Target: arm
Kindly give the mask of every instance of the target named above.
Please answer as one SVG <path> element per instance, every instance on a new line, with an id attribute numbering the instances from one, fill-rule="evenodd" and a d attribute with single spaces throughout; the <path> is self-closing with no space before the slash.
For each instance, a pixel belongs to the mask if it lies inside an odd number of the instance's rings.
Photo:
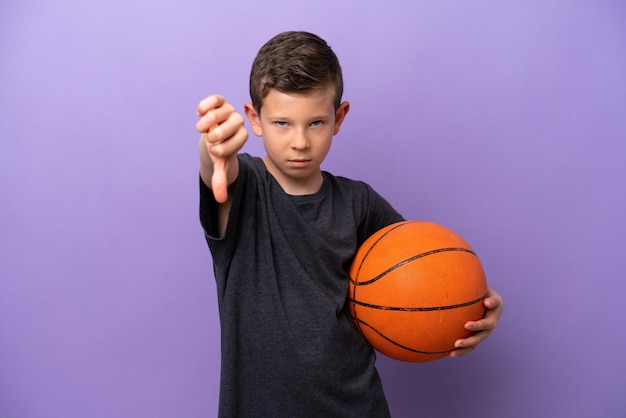
<path id="1" fill-rule="evenodd" d="M 458 357 L 467 354 L 472 351 L 482 342 L 487 338 L 496 327 L 499 319 L 503 312 L 504 308 L 504 304 L 501 296 L 492 289 L 488 289 L 487 297 L 484 301 L 486 312 L 483 319 L 476 321 L 471 321 L 465 324 L 466 330 L 474 331 L 473 335 L 465 339 L 460 339 L 455 342 L 456 349 L 450 353 L 450 357 Z"/>
<path id="2" fill-rule="evenodd" d="M 197 110 L 197 114 L 200 118 L 196 125 L 196 129 L 202 134 L 199 143 L 200 175 L 204 183 L 212 190 L 216 200 L 219 204 L 218 215 L 219 230 L 222 234 L 225 229 L 231 202 L 228 187 L 237 179 L 239 168 L 237 158 L 237 152 L 242 148 L 248 137 L 248 133 L 244 126 L 244 119 L 222 96 L 213 95 L 206 98 L 199 103 Z"/>

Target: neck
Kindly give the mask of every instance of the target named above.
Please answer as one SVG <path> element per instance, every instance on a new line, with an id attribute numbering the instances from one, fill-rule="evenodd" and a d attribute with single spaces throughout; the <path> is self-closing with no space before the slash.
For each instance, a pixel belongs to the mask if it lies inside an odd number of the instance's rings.
<path id="1" fill-rule="evenodd" d="M 266 155 L 263 160 L 267 170 L 275 179 L 285 193 L 295 196 L 300 195 L 309 195 L 317 193 L 321 188 L 323 184 L 323 175 L 319 170 L 308 176 L 300 178 L 294 177 L 289 177 L 275 167 Z"/>

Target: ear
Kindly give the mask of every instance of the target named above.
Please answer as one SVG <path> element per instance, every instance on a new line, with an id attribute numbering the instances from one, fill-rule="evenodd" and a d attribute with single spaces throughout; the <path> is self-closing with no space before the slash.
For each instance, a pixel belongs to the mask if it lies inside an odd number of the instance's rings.
<path id="1" fill-rule="evenodd" d="M 333 135 L 337 135 L 343 122 L 344 121 L 346 116 L 350 109 L 350 105 L 349 102 L 345 101 L 340 104 L 338 109 L 337 109 L 335 117 L 335 121 Z"/>
<path id="2" fill-rule="evenodd" d="M 261 125 L 260 116 L 256 111 L 253 106 L 249 101 L 244 104 L 244 110 L 246 115 L 251 125 L 253 131 L 256 136 L 261 137 L 262 135 L 262 129 Z"/>

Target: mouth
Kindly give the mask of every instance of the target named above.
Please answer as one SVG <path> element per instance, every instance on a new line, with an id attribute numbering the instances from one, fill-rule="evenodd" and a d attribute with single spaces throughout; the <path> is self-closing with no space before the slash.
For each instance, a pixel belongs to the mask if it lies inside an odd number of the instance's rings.
<path id="1" fill-rule="evenodd" d="M 309 159 L 292 159 L 288 160 L 288 162 L 292 166 L 297 168 L 306 167 L 312 161 Z"/>

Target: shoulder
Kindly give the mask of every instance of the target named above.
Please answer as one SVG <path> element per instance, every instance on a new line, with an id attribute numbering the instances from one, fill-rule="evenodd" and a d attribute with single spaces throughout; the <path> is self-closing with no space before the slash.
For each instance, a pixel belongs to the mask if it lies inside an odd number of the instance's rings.
<path id="1" fill-rule="evenodd" d="M 341 196 L 340 200 L 351 207 L 356 216 L 359 227 L 358 233 L 360 242 L 378 230 L 390 224 L 404 220 L 403 216 L 397 212 L 391 204 L 369 184 L 360 180 L 356 180 L 341 176 L 336 176 L 324 171 L 324 174 L 332 186 L 333 193 L 334 197 Z"/>
<path id="2" fill-rule="evenodd" d="M 247 153 L 241 153 L 237 155 L 237 157 L 240 164 L 241 165 L 242 164 L 247 168 L 254 169 L 258 167 L 262 162 L 261 158 L 253 156 Z"/>
<path id="3" fill-rule="evenodd" d="M 333 199 L 342 201 L 355 207 L 360 207 L 366 217 L 380 212 L 391 213 L 395 215 L 395 211 L 389 203 L 383 196 L 373 189 L 373 187 L 366 182 L 332 174 L 325 171 L 323 173 L 327 182 L 330 186 Z"/>
<path id="4" fill-rule="evenodd" d="M 333 190 L 343 193 L 348 193 L 356 198 L 360 198 L 381 197 L 368 183 L 360 180 L 357 180 L 342 176 L 337 176 L 325 171 L 323 173 L 328 182 L 333 186 Z"/>

